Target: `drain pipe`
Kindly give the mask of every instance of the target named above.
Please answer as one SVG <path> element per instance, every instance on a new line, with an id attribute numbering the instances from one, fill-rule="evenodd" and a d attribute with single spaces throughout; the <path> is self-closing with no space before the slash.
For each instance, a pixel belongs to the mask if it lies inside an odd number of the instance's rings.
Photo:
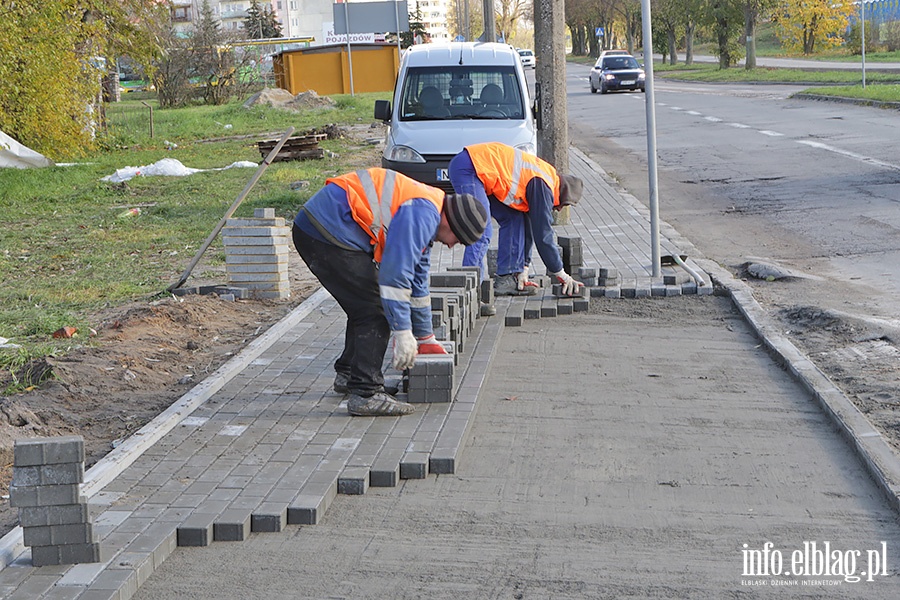
<path id="1" fill-rule="evenodd" d="M 695 281 L 699 287 L 705 286 L 705 282 L 702 276 L 699 275 L 696 271 L 691 268 L 683 261 L 679 255 L 673 253 L 672 257 L 675 263 L 684 269 Z"/>

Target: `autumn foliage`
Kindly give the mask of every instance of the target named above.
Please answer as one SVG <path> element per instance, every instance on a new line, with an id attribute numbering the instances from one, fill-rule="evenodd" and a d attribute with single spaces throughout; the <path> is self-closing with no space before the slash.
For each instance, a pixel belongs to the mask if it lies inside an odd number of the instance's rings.
<path id="1" fill-rule="evenodd" d="M 164 4 L 142 0 L 43 0 L 39 1 L 4 1 L 0 6 L 0 129 L 22 143 L 54 159 L 82 156 L 93 147 L 93 134 L 99 118 L 98 112 L 101 80 L 118 55 L 127 54 L 139 60 L 153 54 L 155 47 L 152 33 L 136 23 L 158 21 Z"/>

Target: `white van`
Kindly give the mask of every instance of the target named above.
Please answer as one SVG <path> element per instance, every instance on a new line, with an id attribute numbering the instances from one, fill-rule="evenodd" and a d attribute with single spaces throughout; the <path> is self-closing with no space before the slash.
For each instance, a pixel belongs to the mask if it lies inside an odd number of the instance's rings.
<path id="1" fill-rule="evenodd" d="M 449 160 L 467 145 L 492 141 L 501 142 L 536 155 L 536 133 L 534 113 L 519 55 L 513 47 L 502 43 L 460 43 L 415 45 L 407 50 L 402 59 L 392 101 L 375 101 L 375 118 L 389 124 L 381 165 L 433 186 L 452 191 L 447 172 Z"/>

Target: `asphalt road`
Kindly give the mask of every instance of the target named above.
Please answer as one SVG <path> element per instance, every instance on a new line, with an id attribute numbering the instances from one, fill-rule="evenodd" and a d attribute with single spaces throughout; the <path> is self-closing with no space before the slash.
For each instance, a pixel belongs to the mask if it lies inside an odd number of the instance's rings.
<path id="1" fill-rule="evenodd" d="M 682 83 L 658 80 L 655 89 L 660 214 L 711 258 L 734 269 L 753 258 L 766 258 L 812 277 L 804 282 L 810 304 L 889 319 L 900 312 L 900 215 L 896 209 L 900 194 L 900 121 L 895 111 L 843 104 L 789 98 L 802 87 L 781 85 L 713 84 Z M 570 64 L 568 73 L 570 140 L 588 153 L 632 193 L 647 202 L 649 197 L 645 95 L 632 93 L 600 95 L 589 93 L 586 66 Z"/>

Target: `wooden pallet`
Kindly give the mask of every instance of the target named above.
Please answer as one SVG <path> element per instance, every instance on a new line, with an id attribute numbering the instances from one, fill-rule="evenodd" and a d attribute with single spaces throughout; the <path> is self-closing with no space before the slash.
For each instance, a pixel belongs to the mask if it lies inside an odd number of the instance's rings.
<path id="1" fill-rule="evenodd" d="M 327 138 L 327 134 L 311 134 L 313 135 L 292 136 L 286 141 L 272 162 L 277 162 L 295 160 L 318 159 L 324 158 L 324 149 L 318 147 L 319 142 Z M 278 141 L 274 139 L 256 142 L 262 158 L 267 157 Z"/>

